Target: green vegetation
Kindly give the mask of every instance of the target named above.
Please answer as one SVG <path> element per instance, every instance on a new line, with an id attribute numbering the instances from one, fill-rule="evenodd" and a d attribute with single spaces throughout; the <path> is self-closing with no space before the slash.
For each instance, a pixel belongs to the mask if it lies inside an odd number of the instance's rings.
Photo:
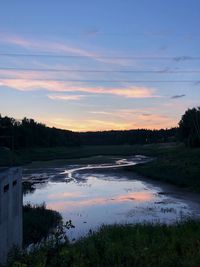
<path id="1" fill-rule="evenodd" d="M 11 266 L 42 266 L 57 267 L 71 266 L 75 267 L 88 266 L 110 267 L 114 266 L 155 267 L 168 267 L 176 266 L 195 267 L 200 266 L 200 223 L 197 221 L 189 221 L 170 226 L 164 225 L 153 225 L 149 224 L 143 225 L 124 225 L 104 226 L 96 233 L 92 233 L 87 237 L 77 241 L 73 244 L 66 243 L 56 245 L 48 244 L 39 250 L 27 255 L 18 255 L 17 260 L 19 262 Z M 165 181 L 181 186 L 188 187 L 193 190 L 200 192 L 200 148 L 192 149 L 181 144 L 169 143 L 138 146 L 100 146 L 82 147 L 78 149 L 72 148 L 66 153 L 64 158 L 69 158 L 64 160 L 52 162 L 35 162 L 30 166 L 36 166 L 42 164 L 58 164 L 78 162 L 79 163 L 91 163 L 108 162 L 112 160 L 111 155 L 115 156 L 140 154 L 155 157 L 154 161 L 145 164 L 141 164 L 131 167 L 124 168 L 129 171 L 136 171 L 154 179 Z M 81 158 L 76 159 L 77 152 Z M 98 155 L 102 155 L 102 157 L 95 157 Z M 94 156 L 89 159 L 88 156 Z"/>
<path id="2" fill-rule="evenodd" d="M 146 151 L 141 145 L 115 145 L 110 146 L 106 145 L 104 146 L 92 146 L 70 147 L 63 147 L 41 148 L 23 149 L 15 150 L 13 154 L 14 165 L 22 165 L 36 161 L 48 161 L 53 160 L 62 159 L 66 162 L 73 163 L 73 162 L 78 163 L 77 160 L 86 158 L 101 155 L 106 156 L 110 155 L 117 156 L 129 156 L 143 152 L 143 150 Z M 5 158 L 3 154 L 0 158 L 0 166 L 3 166 L 3 162 L 5 165 Z M 7 163 L 10 164 L 10 157 L 6 156 L 9 160 Z"/>
<path id="3" fill-rule="evenodd" d="M 97 158 L 92 162 L 90 162 L 91 158 L 99 155 L 106 156 L 132 156 L 136 154 L 141 154 L 150 156 L 159 155 L 157 150 L 159 147 L 159 151 L 165 152 L 164 150 L 172 147 L 176 149 L 180 147 L 184 149 L 184 145 L 176 145 L 176 143 L 161 143 L 163 144 L 141 145 L 116 145 L 92 146 L 70 147 L 63 147 L 41 148 L 23 149 L 15 150 L 13 153 L 14 165 L 24 165 L 33 162 L 37 161 L 38 162 L 42 161 L 63 160 L 55 162 L 59 164 L 68 163 L 74 163 L 78 164 L 79 162 L 94 163 L 104 162 L 102 161 L 108 159 L 104 158 Z M 0 166 L 4 166 L 3 165 L 7 159 L 8 166 L 11 160 L 11 152 L 2 150 L 0 159 Z"/>
<path id="4" fill-rule="evenodd" d="M 175 140 L 177 133 L 177 128 L 155 130 L 145 129 L 123 130 L 98 131 L 94 132 L 73 132 L 71 131 L 48 127 L 45 125 L 37 122 L 32 119 L 24 118 L 21 120 L 17 120 L 8 116 L 2 117 L 0 113 L 0 146 L 8 147 L 11 149 L 15 148 L 17 149 L 39 147 L 68 146 L 91 145 L 104 145 L 141 144 L 163 142 L 167 142 L 170 140 Z"/>
<path id="5" fill-rule="evenodd" d="M 121 146 L 91 146 L 76 148 L 71 148 L 67 150 L 60 148 L 44 151 L 46 150 L 34 150 L 34 153 L 30 153 L 29 155 L 33 160 L 38 158 L 43 159 L 47 156 L 49 158 L 63 158 L 63 160 L 49 161 L 41 163 L 42 162 L 33 162 L 29 167 L 36 167 L 53 165 L 58 166 L 64 164 L 81 164 L 104 163 L 113 162 L 112 156 L 130 156 L 140 154 L 152 157 L 155 157 L 154 161 L 145 164 L 141 164 L 131 167 L 126 167 L 125 170 L 134 171 L 153 179 L 164 181 L 180 186 L 188 188 L 195 191 L 200 192 L 200 148 L 193 149 L 185 146 L 182 144 L 170 143 L 164 144 L 139 145 L 129 146 L 131 145 Z M 95 157 L 98 155 L 102 155 L 102 157 Z"/>
<path id="6" fill-rule="evenodd" d="M 54 128 L 50 128 L 43 124 L 37 122 L 32 119 L 23 118 L 22 120 L 18 120 L 6 116 L 2 117 L 0 113 L 0 166 L 8 166 L 25 164 L 35 160 L 45 160 L 86 157 L 95 154 L 99 154 L 101 150 L 100 146 L 104 147 L 109 145 L 125 147 L 138 144 L 146 144 L 172 141 L 176 140 L 177 132 L 177 128 L 154 130 L 140 129 L 121 131 L 105 131 L 80 133 Z M 88 148 L 88 146 L 96 146 L 93 148 Z M 100 151 L 95 153 L 94 150 Z M 100 147 L 97 149 L 97 145 Z"/>
<path id="7" fill-rule="evenodd" d="M 21 120 L 17 120 L 8 116 L 2 117 L 0 113 L 0 146 L 10 148 L 11 150 L 16 149 L 39 147 L 65 146 L 80 146 L 80 138 L 79 134 L 74 132 L 60 129 L 47 127 L 46 125 L 36 122 L 32 119 L 27 119 L 26 117 Z"/>
<path id="8" fill-rule="evenodd" d="M 104 226 L 96 233 L 92 233 L 87 237 L 80 240 L 73 244 L 59 244 L 56 246 L 47 245 L 41 249 L 28 255 L 19 255 L 17 261 L 14 266 L 33 267 L 37 266 L 60 267 L 107 267 L 118 267 L 120 266 L 129 267 L 195 267 L 200 266 L 200 223 L 193 221 L 190 221 L 171 226 L 163 225 L 140 225 L 125 225 Z"/>
<path id="9" fill-rule="evenodd" d="M 62 146 L 64 142 L 71 142 L 71 132 L 67 132 L 49 128 L 26 119 L 19 124 L 15 120 L 10 124 L 12 129 L 18 128 L 18 132 L 24 136 L 24 131 L 28 133 L 32 139 L 26 138 L 22 140 L 22 145 L 12 153 L 3 147 L 0 151 L 0 166 L 11 165 L 9 164 L 20 165 L 31 163 L 29 167 L 69 164 L 106 163 L 114 161 L 113 156 L 132 156 L 138 154 L 149 156 L 155 159 L 149 163 L 126 167 L 125 170 L 132 172 L 137 172 L 150 178 L 171 183 L 200 193 L 200 148 L 193 149 L 189 147 L 199 147 L 200 141 L 200 108 L 186 111 L 179 124 L 179 132 L 180 136 L 187 146 L 180 143 L 166 143 L 166 141 L 174 140 L 177 129 L 154 131 L 143 130 L 129 131 L 117 131 L 90 133 L 83 133 L 81 138 L 83 144 L 91 145 L 78 147 Z M 68 267 L 121 267 L 194 267 L 200 266 L 200 223 L 196 221 L 188 221 L 171 225 L 155 225 L 147 224 L 102 226 L 99 231 L 79 240 L 72 244 L 67 241 L 60 242 L 59 231 L 55 242 L 49 241 L 43 247 L 28 254 L 24 252 L 16 254 L 9 266 L 16 267 Z M 59 213 L 51 210 L 47 210 L 45 206 L 34 206 L 26 205 L 24 209 L 24 245 L 38 242 L 47 237 L 52 229 L 61 224 L 61 234 L 63 236 L 62 219 Z M 48 131 L 50 146 L 44 142 L 39 149 L 37 141 L 33 146 L 28 145 L 31 139 L 34 143 L 34 133 L 42 131 L 45 135 Z M 55 147 L 51 137 L 54 133 L 57 137 L 62 136 L 62 142 Z M 32 190 L 31 185 L 24 183 L 24 191 Z M 68 229 L 73 226 L 70 221 L 64 226 Z M 79 139 L 73 137 L 73 143 L 80 144 Z M 165 143 L 156 143 L 163 140 Z M 47 141 L 39 138 L 41 142 Z M 99 146 L 95 146 L 98 142 Z"/>
<path id="10" fill-rule="evenodd" d="M 12 156 L 13 156 L 9 149 L 0 147 L 0 166 L 12 166 L 13 160 Z"/>
<path id="11" fill-rule="evenodd" d="M 189 109 L 188 109 L 182 117 L 180 122 L 179 123 L 179 130 L 180 138 L 184 141 L 187 146 L 194 147 L 200 147 L 200 107 L 195 108 Z"/>
<path id="12" fill-rule="evenodd" d="M 141 150 L 142 154 L 154 156 L 156 157 L 154 161 L 145 164 L 141 164 L 131 167 L 126 167 L 126 169 L 130 171 L 134 171 L 152 179 L 159 180 L 171 183 L 178 186 L 185 187 L 193 191 L 200 192 L 200 148 L 193 149 L 179 145 L 178 146 L 172 145 L 151 145 L 147 147 L 144 146 Z"/>
<path id="13" fill-rule="evenodd" d="M 36 243 L 40 242 L 43 238 L 47 238 L 50 232 L 50 230 L 52 230 L 61 223 L 62 219 L 61 215 L 57 212 L 46 208 L 45 204 L 39 205 L 35 205 L 33 206 L 29 204 L 28 204 L 23 207 L 23 242 L 24 246 L 26 246 L 32 243 Z"/>
<path id="14" fill-rule="evenodd" d="M 23 149 L 15 150 L 13 153 L 14 165 L 23 165 L 29 163 L 33 161 L 46 161 L 60 159 L 68 160 L 73 159 L 78 159 L 83 158 L 100 155 L 133 155 L 134 147 L 129 145 L 125 146 L 93 146 L 71 147 L 63 147 L 41 148 Z M 2 150 L 0 155 L 0 166 L 10 165 L 11 157 L 11 152 Z"/>
<path id="15" fill-rule="evenodd" d="M 152 157 L 156 157 L 154 161 L 145 164 L 141 164 L 131 167 L 126 167 L 126 170 L 135 171 L 150 178 L 165 181 L 183 187 L 188 187 L 192 190 L 200 192 L 200 148 L 193 149 L 189 147 L 185 147 L 183 144 L 169 143 L 164 143 L 160 144 L 138 145 L 95 146 L 70 147 L 40 148 L 35 148 L 27 150 L 18 150 L 14 152 L 15 163 L 20 165 L 32 162 L 31 167 L 59 166 L 65 164 L 84 164 L 107 163 L 114 161 L 113 156 L 130 156 L 140 154 Z M 5 161 L 5 157 L 0 157 L 0 162 Z"/>

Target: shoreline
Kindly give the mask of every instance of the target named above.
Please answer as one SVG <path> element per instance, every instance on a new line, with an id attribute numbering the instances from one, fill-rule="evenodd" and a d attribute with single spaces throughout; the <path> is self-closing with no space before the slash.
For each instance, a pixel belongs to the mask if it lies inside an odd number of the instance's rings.
<path id="1" fill-rule="evenodd" d="M 30 264 L 37 264 L 41 262 L 41 258 L 48 259 L 49 251 L 54 253 L 53 259 L 59 262 L 59 260 L 65 261 L 67 266 L 69 260 L 72 259 L 74 266 L 79 266 L 80 261 L 87 266 L 88 262 L 94 262 L 95 258 L 95 265 L 101 263 L 105 265 L 105 261 L 102 262 L 102 259 L 107 259 L 107 263 L 111 266 L 115 266 L 116 261 L 114 260 L 111 265 L 110 258 L 107 258 L 105 251 L 109 250 L 112 255 L 115 255 L 115 258 L 124 259 L 124 255 L 128 254 L 127 259 L 133 262 L 138 260 L 138 258 L 142 259 L 141 266 L 147 266 L 151 263 L 155 266 L 164 267 L 153 261 L 152 255 L 157 255 L 155 258 L 159 259 L 160 254 L 166 255 L 164 266 L 168 266 L 169 260 L 173 262 L 180 258 L 180 253 L 184 253 L 184 257 L 182 257 L 182 266 L 186 267 L 193 262 L 193 266 L 198 266 L 199 260 L 199 253 L 195 248 L 199 244 L 200 222 L 197 218 L 193 218 L 181 221 L 169 225 L 165 224 L 153 224 L 149 223 L 143 224 L 124 224 L 104 225 L 96 232 L 92 231 L 88 236 L 79 239 L 74 243 L 59 244 L 53 247 L 46 247 L 31 254 L 23 254 L 20 259 L 18 257 L 18 262 Z M 175 198 L 186 200 L 192 209 L 199 210 L 200 202 L 200 194 L 193 191 L 189 187 L 185 188 L 160 179 L 153 179 L 145 175 L 140 174 L 136 169 L 143 168 L 149 164 L 154 164 L 157 160 L 153 162 L 126 167 L 107 169 L 95 169 L 95 172 L 117 173 L 122 176 L 125 172 L 132 180 L 135 172 L 139 180 L 157 187 L 161 188 L 161 194 L 171 195 Z M 100 156 L 81 158 L 78 162 L 89 162 L 92 158 L 95 162 L 98 158 L 98 163 L 104 160 L 109 161 L 115 157 L 119 158 L 121 155 L 107 156 Z M 44 165 L 48 168 L 49 164 L 59 163 L 59 159 L 53 162 L 32 162 L 31 167 Z M 60 163 L 67 162 L 68 164 L 76 161 L 72 160 L 61 160 Z M 158 156 L 152 153 L 158 159 L 163 160 L 163 156 Z M 140 257 L 145 254 L 146 260 Z M 133 247 L 133 239 L 137 247 Z M 154 240 L 154 244 L 149 240 Z M 64 258 L 60 256 L 64 254 Z M 91 248 L 93 248 L 90 254 Z M 101 255 L 101 257 L 95 255 Z"/>

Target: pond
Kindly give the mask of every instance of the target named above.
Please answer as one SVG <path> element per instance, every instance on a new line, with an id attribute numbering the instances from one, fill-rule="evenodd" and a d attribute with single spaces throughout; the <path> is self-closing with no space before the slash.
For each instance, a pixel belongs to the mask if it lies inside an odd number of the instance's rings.
<path id="1" fill-rule="evenodd" d="M 146 162 L 150 159 L 142 156 L 134 156 L 132 157 L 121 158 L 112 157 L 110 163 L 102 164 L 64 164 L 56 166 L 43 166 L 24 169 L 23 179 L 32 183 L 32 189 L 24 195 L 24 203 L 39 204 L 45 202 L 47 207 L 59 211 L 62 215 L 64 220 L 71 220 L 76 229 L 70 229 L 68 233 L 70 240 L 76 239 L 86 234 L 91 230 L 95 230 L 103 224 L 126 223 L 144 223 L 148 222 L 155 223 L 172 223 L 192 217 L 199 218 L 200 205 L 199 202 L 176 189 L 172 187 L 156 183 L 141 176 L 135 173 L 124 170 L 122 167 Z"/>

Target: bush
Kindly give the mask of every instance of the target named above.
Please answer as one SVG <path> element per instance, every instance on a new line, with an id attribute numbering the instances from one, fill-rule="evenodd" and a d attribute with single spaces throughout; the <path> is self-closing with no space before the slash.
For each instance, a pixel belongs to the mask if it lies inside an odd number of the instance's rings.
<path id="1" fill-rule="evenodd" d="M 28 204 L 23 207 L 23 242 L 24 246 L 26 246 L 32 243 L 36 244 L 36 243 L 40 242 L 43 238 L 47 238 L 51 230 L 58 226 L 62 221 L 62 218 L 60 214 L 56 211 L 51 210 L 46 208 L 45 204 L 39 205 L 32 205 Z"/>

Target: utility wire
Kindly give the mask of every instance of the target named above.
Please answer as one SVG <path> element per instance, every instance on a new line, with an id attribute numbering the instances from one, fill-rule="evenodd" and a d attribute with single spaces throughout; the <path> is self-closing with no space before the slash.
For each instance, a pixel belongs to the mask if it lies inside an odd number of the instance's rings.
<path id="1" fill-rule="evenodd" d="M 128 36 L 133 36 L 152 37 L 150 38 L 156 37 L 167 37 L 165 36 L 170 34 L 168 32 L 145 32 L 141 33 L 132 31 L 124 32 L 105 32 L 98 29 L 88 29 L 88 30 L 73 32 L 65 30 L 60 30 L 40 31 L 23 31 L 19 30 L 15 32 L 19 34 L 30 34 L 37 35 L 35 34 L 52 35 L 50 34 L 57 35 L 63 34 L 67 35 L 82 36 Z M 187 37 L 198 38 L 200 37 L 199 33 L 195 32 L 197 33 L 177 33 L 171 34 L 170 35 L 178 37 Z M 0 33 L 8 33 L 8 31 L 0 30 Z"/>
<path id="2" fill-rule="evenodd" d="M 13 57 L 42 57 L 51 58 L 49 57 L 56 58 L 83 58 L 83 59 L 87 58 L 104 59 L 126 59 L 145 60 L 172 60 L 176 61 L 195 60 L 200 60 L 200 57 L 192 56 L 168 56 L 111 56 L 101 55 L 97 56 L 93 55 L 88 55 L 83 56 L 79 55 L 69 55 L 63 54 L 65 55 L 57 54 L 33 54 L 15 53 L 0 53 L 0 56 Z"/>
<path id="3" fill-rule="evenodd" d="M 43 79 L 39 78 L 41 79 L 22 78 L 4 77 L 0 77 L 0 80 L 16 80 L 35 81 L 56 81 L 69 82 L 94 83 L 132 83 L 192 83 L 199 84 L 200 82 L 200 80 L 92 80 L 66 79 Z"/>
<path id="4" fill-rule="evenodd" d="M 0 70 L 4 70 L 21 71 L 29 71 L 48 72 L 71 72 L 90 73 L 157 73 L 162 74 L 173 73 L 177 74 L 182 73 L 200 73 L 200 70 L 169 70 L 165 69 L 161 70 L 95 70 L 83 69 L 85 70 L 79 69 L 66 69 L 48 68 L 29 68 L 11 67 L 0 67 Z"/>

